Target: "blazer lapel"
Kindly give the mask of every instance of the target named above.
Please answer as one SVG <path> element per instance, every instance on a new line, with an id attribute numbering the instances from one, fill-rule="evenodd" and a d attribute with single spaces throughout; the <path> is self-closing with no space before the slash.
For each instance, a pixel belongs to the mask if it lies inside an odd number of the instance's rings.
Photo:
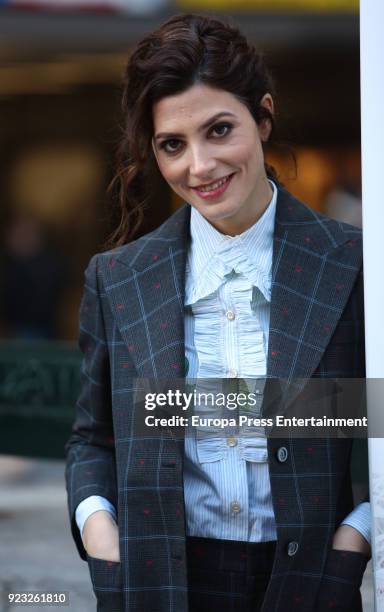
<path id="1" fill-rule="evenodd" d="M 106 292 L 120 332 L 135 365 L 139 377 L 148 378 L 175 378 L 184 376 L 184 323 L 183 319 L 185 270 L 189 231 L 190 207 L 186 205 L 181 208 L 156 230 L 150 234 L 117 250 L 111 257 L 107 270 Z"/>
<path id="2" fill-rule="evenodd" d="M 269 343 L 267 362 L 267 377 L 283 379 L 290 387 L 288 396 L 289 402 L 302 389 L 307 379 L 313 375 L 332 336 L 349 297 L 361 265 L 362 252 L 360 231 L 351 227 L 349 233 L 336 222 L 321 216 L 303 205 L 283 189 L 279 188 L 276 214 L 274 238 Z"/>

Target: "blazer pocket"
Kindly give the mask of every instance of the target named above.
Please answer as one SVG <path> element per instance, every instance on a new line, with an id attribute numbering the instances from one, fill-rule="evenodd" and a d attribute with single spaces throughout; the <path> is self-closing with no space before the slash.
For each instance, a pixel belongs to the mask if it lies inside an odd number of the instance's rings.
<path id="1" fill-rule="evenodd" d="M 123 612 L 123 593 L 122 566 L 121 562 L 114 562 L 92 557 L 87 554 L 87 559 L 93 588 L 97 601 L 97 612 Z"/>
<path id="2" fill-rule="evenodd" d="M 360 552 L 344 550 L 339 550 L 331 548 L 328 553 L 324 574 L 328 576 L 335 576 L 340 579 L 360 587 L 365 570 L 370 557 Z"/>
<path id="3" fill-rule="evenodd" d="M 362 612 L 362 608 L 360 588 L 365 570 L 370 557 L 360 552 L 342 550 L 330 549 L 327 558 L 322 578 L 319 589 L 315 611 L 320 612 L 331 609 L 335 612 Z"/>

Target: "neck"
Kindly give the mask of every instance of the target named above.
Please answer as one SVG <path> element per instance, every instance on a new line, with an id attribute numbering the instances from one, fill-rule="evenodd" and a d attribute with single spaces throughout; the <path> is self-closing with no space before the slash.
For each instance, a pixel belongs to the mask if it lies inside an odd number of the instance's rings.
<path id="1" fill-rule="evenodd" d="M 271 201 L 273 194 L 273 189 L 266 175 L 265 178 L 258 190 L 257 194 L 253 195 L 252 203 L 248 206 L 244 206 L 244 210 L 239 212 L 236 216 L 230 217 L 213 221 L 209 220 L 210 223 L 220 232 L 226 235 L 233 236 L 239 235 L 251 227 L 261 218 Z"/>

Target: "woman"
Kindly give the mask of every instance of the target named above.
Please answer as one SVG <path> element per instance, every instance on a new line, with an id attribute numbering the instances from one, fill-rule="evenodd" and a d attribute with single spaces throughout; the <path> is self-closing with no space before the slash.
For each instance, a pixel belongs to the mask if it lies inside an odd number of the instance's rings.
<path id="1" fill-rule="evenodd" d="M 270 78 L 259 55 L 238 30 L 210 17 L 178 15 L 141 41 L 128 62 L 123 100 L 126 124 L 119 157 L 121 224 L 113 237 L 114 249 L 94 256 L 88 266 L 80 317 L 80 346 L 84 354 L 82 388 L 73 433 L 68 443 L 67 485 L 73 534 L 82 558 L 88 561 L 99 610 L 145 611 L 244 610 L 361 610 L 360 583 L 369 555 L 369 526 L 366 521 L 367 503 L 353 509 L 349 465 L 351 439 L 254 439 L 251 444 L 233 434 L 223 437 L 216 447 L 189 435 L 184 444 L 170 435 L 136 430 L 138 408 L 133 399 L 138 379 L 173 379 L 187 374 L 193 378 L 305 379 L 331 376 L 364 377 L 361 239 L 359 231 L 316 214 L 284 191 L 264 161 L 263 148 L 272 135 L 274 110 Z M 154 232 L 128 244 L 129 228 L 140 222 L 151 163 L 156 163 L 165 181 L 187 203 Z"/>

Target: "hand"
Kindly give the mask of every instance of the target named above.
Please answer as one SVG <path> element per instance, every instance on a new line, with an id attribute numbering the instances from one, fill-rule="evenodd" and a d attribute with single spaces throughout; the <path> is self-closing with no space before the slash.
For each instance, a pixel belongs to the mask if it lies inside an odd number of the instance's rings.
<path id="1" fill-rule="evenodd" d="M 108 511 L 100 510 L 90 515 L 86 521 L 83 529 L 82 538 L 85 550 L 92 557 L 108 561 L 120 562 L 119 543 L 119 538 L 118 527 L 112 516 Z"/>
<path id="2" fill-rule="evenodd" d="M 344 550 L 358 552 L 362 553 L 370 557 L 371 555 L 371 547 L 364 537 L 360 533 L 360 532 L 350 525 L 344 524 L 339 526 L 334 535 L 332 548 L 338 550 Z"/>

